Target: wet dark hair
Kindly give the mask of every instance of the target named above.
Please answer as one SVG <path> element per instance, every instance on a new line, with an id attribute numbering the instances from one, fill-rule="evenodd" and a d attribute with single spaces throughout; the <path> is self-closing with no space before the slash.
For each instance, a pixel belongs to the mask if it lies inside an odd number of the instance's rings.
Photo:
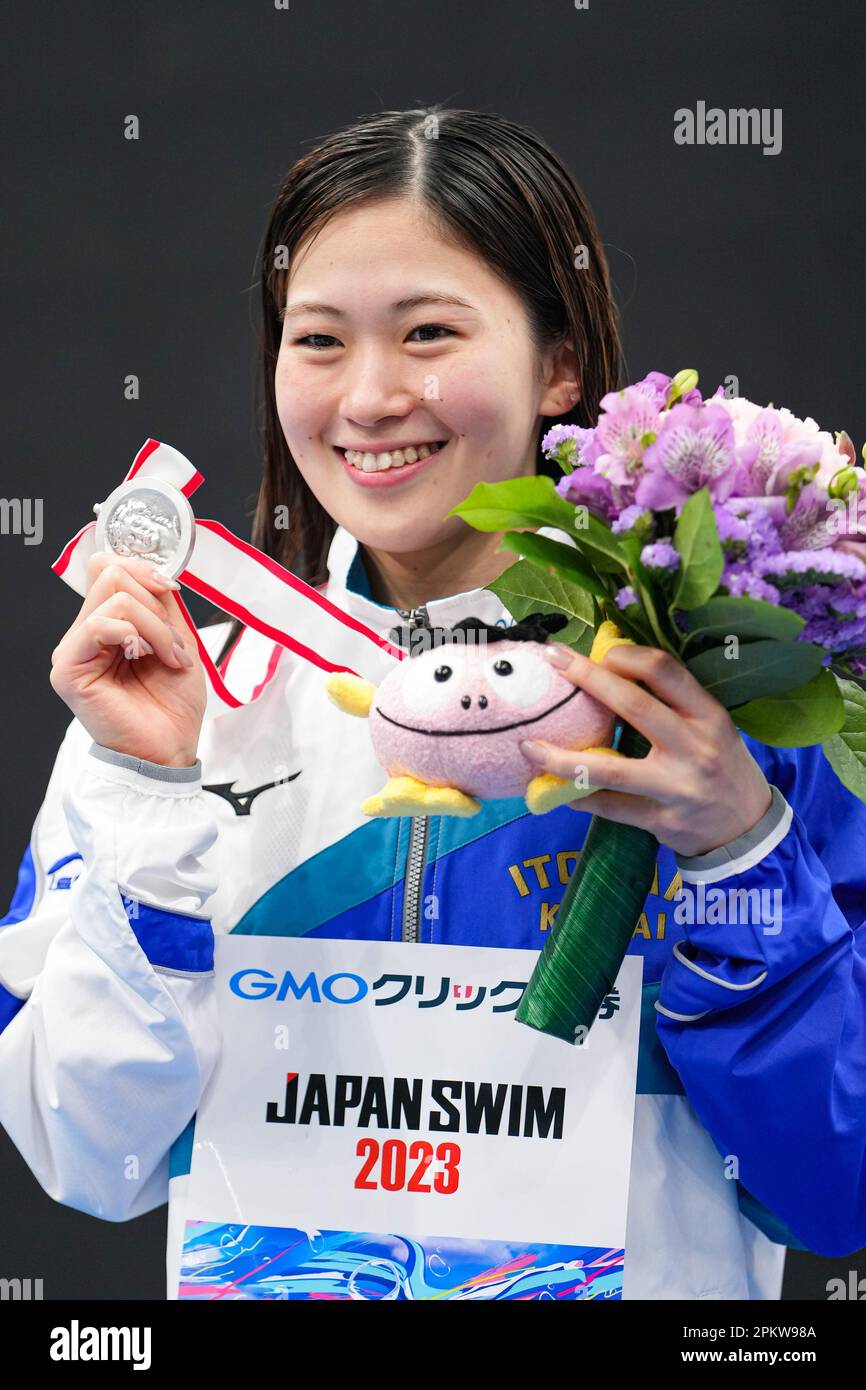
<path id="1" fill-rule="evenodd" d="M 422 203 L 443 233 L 480 256 L 523 299 L 537 353 L 573 338 L 581 395 L 574 407 L 556 420 L 590 427 L 596 420 L 601 396 L 621 385 L 622 360 L 617 313 L 611 291 L 608 268 L 595 219 L 584 194 L 564 164 L 536 131 L 490 112 L 433 107 L 369 114 L 320 140 L 292 166 L 280 186 L 260 250 L 261 318 L 256 410 L 263 451 L 263 474 L 251 529 L 251 544 L 315 587 L 327 579 L 327 554 L 337 525 L 309 489 L 286 444 L 276 409 L 274 375 L 282 334 L 281 312 L 295 252 L 304 239 L 316 234 L 332 216 L 351 207 L 388 198 L 408 197 Z M 558 479 L 562 473 L 540 451 L 541 426 L 536 471 Z M 242 630 L 240 620 L 234 620 L 217 664 Z M 285 507 L 289 526 L 276 528 L 277 507 Z M 224 620 L 228 616 L 218 610 L 208 621 Z"/>

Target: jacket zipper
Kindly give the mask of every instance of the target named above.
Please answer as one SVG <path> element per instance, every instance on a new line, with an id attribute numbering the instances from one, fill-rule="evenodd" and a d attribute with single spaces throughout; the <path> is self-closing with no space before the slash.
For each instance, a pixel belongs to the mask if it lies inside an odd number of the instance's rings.
<path id="1" fill-rule="evenodd" d="M 421 928 L 421 891 L 423 883 L 424 864 L 428 835 L 429 816 L 412 816 L 411 821 L 411 831 L 404 878 L 404 894 L 401 936 L 403 941 L 416 943 L 420 940 Z M 426 605 L 422 604 L 417 609 L 396 611 L 409 623 L 410 631 L 420 627 L 431 627 Z"/>
<path id="2" fill-rule="evenodd" d="M 405 873 L 402 927 L 402 940 L 408 942 L 418 942 L 420 938 L 421 916 L 421 890 L 422 886 L 429 817 L 413 816 L 411 820 L 411 833 Z"/>

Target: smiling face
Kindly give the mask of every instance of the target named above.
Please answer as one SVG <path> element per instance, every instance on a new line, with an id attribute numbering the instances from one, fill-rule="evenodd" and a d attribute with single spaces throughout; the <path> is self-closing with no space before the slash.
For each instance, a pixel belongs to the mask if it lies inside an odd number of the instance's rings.
<path id="1" fill-rule="evenodd" d="M 542 643 L 504 640 L 492 642 L 449 643 L 402 661 L 379 685 L 370 708 L 370 732 L 377 757 L 391 776 L 412 775 L 431 785 L 456 787 L 470 795 L 490 798 L 522 795 L 538 768 L 526 759 L 518 746 L 523 739 L 536 738 L 574 749 L 609 745 L 613 733 L 614 715 L 547 663 Z"/>
<path id="2" fill-rule="evenodd" d="M 534 473 L 539 415 L 557 413 L 565 403 L 561 385 L 544 388 L 554 358 L 536 354 L 523 301 L 476 254 L 443 238 L 422 204 L 404 199 L 388 199 L 340 212 L 295 253 L 288 280 L 283 331 L 275 375 L 277 409 L 286 442 L 305 481 L 327 512 L 365 546 L 396 554 L 422 552 L 444 541 L 466 543 L 469 528 L 457 517 L 443 518 L 481 480 L 492 482 Z M 394 450 L 440 443 L 445 446 L 427 459 L 395 466 Z M 399 302 L 434 294 L 464 302 Z M 343 447 L 353 451 L 354 465 L 346 460 Z"/>

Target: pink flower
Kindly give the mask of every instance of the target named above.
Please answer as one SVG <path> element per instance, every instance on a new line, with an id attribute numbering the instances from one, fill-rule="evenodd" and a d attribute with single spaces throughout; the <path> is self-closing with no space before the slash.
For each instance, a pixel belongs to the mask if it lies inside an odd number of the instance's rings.
<path id="1" fill-rule="evenodd" d="M 631 484 L 643 458 L 647 436 L 654 437 L 658 426 L 657 392 L 653 383 L 639 383 L 620 391 L 607 393 L 600 402 L 602 410 L 595 433 L 600 452 L 595 465 L 595 471 L 621 487 Z"/>

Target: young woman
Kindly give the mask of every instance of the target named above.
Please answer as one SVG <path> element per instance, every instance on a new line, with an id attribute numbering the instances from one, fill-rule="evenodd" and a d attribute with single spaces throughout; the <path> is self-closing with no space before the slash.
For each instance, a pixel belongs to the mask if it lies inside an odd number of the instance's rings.
<path id="1" fill-rule="evenodd" d="M 593 812 L 650 828 L 659 838 L 658 874 L 630 948 L 644 957 L 644 998 L 628 1217 L 626 1298 L 778 1298 L 786 1244 L 845 1254 L 864 1242 L 864 961 L 855 931 L 866 909 L 866 809 L 838 785 L 817 747 L 790 753 L 740 737 L 726 712 L 679 667 L 651 649 L 612 653 L 599 667 L 573 655 L 567 674 L 648 735 L 651 755 L 584 800 L 534 818 L 519 799 L 488 802 L 476 817 L 365 818 L 357 807 L 383 784 L 363 721 L 348 720 L 323 697 L 321 672 L 252 631 L 221 620 L 198 633 L 242 707 L 207 718 L 203 668 L 170 589 L 145 562 L 94 556 L 86 602 L 52 654 L 52 686 L 73 710 L 0 937 L 0 1118 L 45 1190 L 59 1201 L 108 1220 L 126 1220 L 169 1200 L 168 1294 L 175 1297 L 195 1111 L 220 1049 L 212 974 L 213 933 L 287 934 L 541 949 Z M 277 197 L 262 251 L 264 472 L 251 541 L 377 632 L 426 621 L 444 628 L 470 615 L 506 627 L 512 619 L 486 585 L 514 560 L 498 541 L 445 514 L 476 484 L 547 469 L 538 441 L 552 419 L 591 424 L 601 396 L 621 382 L 618 338 L 605 260 L 593 216 L 567 168 L 535 133 L 492 114 L 438 110 L 378 113 L 330 136 L 292 167 Z M 727 916 L 673 908 L 683 880 L 692 909 L 702 882 L 767 895 L 782 914 L 768 929 Z M 547 748 L 540 764 L 569 775 L 568 753 Z"/>

